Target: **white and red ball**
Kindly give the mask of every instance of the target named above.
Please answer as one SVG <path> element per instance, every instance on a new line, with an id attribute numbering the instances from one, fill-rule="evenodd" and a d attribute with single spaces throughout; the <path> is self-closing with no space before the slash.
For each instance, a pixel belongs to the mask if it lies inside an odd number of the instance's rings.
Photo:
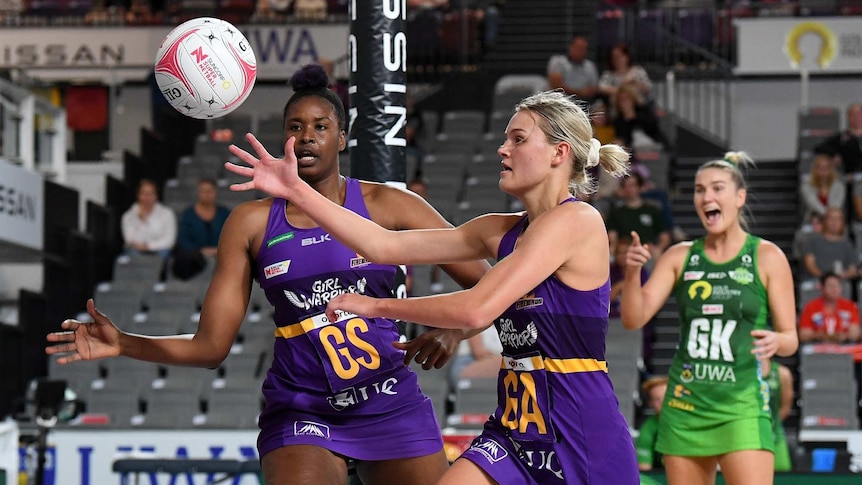
<path id="1" fill-rule="evenodd" d="M 187 21 L 172 30 L 163 41 L 157 53 L 155 64 L 155 79 L 162 93 L 172 106 L 184 115 L 200 119 L 218 118 L 235 110 L 250 94 L 256 78 L 256 59 L 248 40 L 237 28 L 228 22 L 216 18 L 202 17 Z"/>

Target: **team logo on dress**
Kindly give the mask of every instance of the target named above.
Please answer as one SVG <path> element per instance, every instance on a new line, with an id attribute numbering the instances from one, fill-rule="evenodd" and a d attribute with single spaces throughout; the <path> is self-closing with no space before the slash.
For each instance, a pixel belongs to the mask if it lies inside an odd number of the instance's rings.
<path id="1" fill-rule="evenodd" d="M 688 363 L 683 364 L 683 369 L 680 375 L 680 380 L 686 383 L 689 383 L 693 381 L 694 377 L 692 369 L 692 365 Z"/>
<path id="2" fill-rule="evenodd" d="M 362 278 L 353 285 L 343 286 L 338 277 L 315 281 L 312 285 L 312 295 L 307 295 L 299 294 L 288 290 L 284 290 L 284 294 L 288 301 L 296 307 L 305 310 L 320 306 L 325 305 L 332 299 L 342 294 L 351 293 L 364 294 L 367 284 L 366 278 Z"/>
<path id="3" fill-rule="evenodd" d="M 682 398 L 691 395 L 691 391 L 687 389 L 681 384 L 677 384 L 673 390 L 673 398 L 670 399 L 667 404 L 668 407 L 674 408 L 686 411 L 695 411 L 695 406 L 689 402 L 683 401 Z"/>
<path id="4" fill-rule="evenodd" d="M 294 424 L 294 436 L 313 436 L 328 440 L 330 440 L 330 433 L 329 426 L 319 423 L 308 421 L 296 421 Z"/>
<path id="5" fill-rule="evenodd" d="M 754 279 L 754 275 L 746 268 L 742 267 L 739 267 L 729 272 L 730 277 L 735 281 L 740 284 L 745 285 L 752 283 Z"/>
<path id="6" fill-rule="evenodd" d="M 711 284 L 705 281 L 695 281 L 688 289 L 688 294 L 690 299 L 694 300 L 699 296 L 700 300 L 705 300 L 709 298 L 712 293 L 713 288 Z"/>
<path id="7" fill-rule="evenodd" d="M 538 330 L 536 325 L 532 321 L 522 330 L 517 329 L 514 322 L 510 319 L 506 318 L 500 318 L 497 325 L 499 338 L 503 346 L 513 348 L 529 347 L 535 344 L 538 338 Z"/>
<path id="8" fill-rule="evenodd" d="M 681 398 L 685 396 L 689 396 L 691 395 L 691 391 L 686 388 L 682 385 L 678 384 L 674 386 L 673 394 L 675 398 Z"/>
<path id="9" fill-rule="evenodd" d="M 279 275 L 286 274 L 288 271 L 291 261 L 292 260 L 285 260 L 269 265 L 264 268 L 264 273 L 265 279 L 269 279 Z"/>
<path id="10" fill-rule="evenodd" d="M 530 293 L 520 298 L 515 304 L 516 310 L 519 310 L 531 308 L 543 305 L 543 298 L 537 298 L 534 293 Z"/>
<path id="11" fill-rule="evenodd" d="M 497 441 L 487 438 L 480 438 L 469 448 L 478 452 L 484 456 L 491 463 L 495 463 L 507 457 L 508 453 Z"/>
<path id="12" fill-rule="evenodd" d="M 689 266 L 696 266 L 699 264 L 699 260 L 700 258 L 698 254 L 694 254 L 690 256 L 689 261 Z"/>
<path id="13" fill-rule="evenodd" d="M 745 266 L 751 266 L 752 264 L 752 256 L 748 254 L 744 254 L 741 258 L 742 264 Z"/>

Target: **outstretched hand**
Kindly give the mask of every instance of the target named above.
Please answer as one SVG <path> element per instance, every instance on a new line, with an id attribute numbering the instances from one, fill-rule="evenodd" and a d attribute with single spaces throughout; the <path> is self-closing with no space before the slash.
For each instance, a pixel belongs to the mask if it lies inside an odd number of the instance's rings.
<path id="1" fill-rule="evenodd" d="M 419 335 L 415 338 L 406 342 L 393 342 L 393 346 L 406 352 L 404 359 L 405 365 L 409 365 L 410 361 L 414 359 L 417 364 L 421 364 L 423 369 L 428 370 L 432 368 L 441 368 L 449 361 L 456 351 L 463 336 L 463 329 L 433 329 Z"/>
<path id="2" fill-rule="evenodd" d="M 231 184 L 230 189 L 236 191 L 259 190 L 275 197 L 290 199 L 297 184 L 302 182 L 298 174 L 298 164 L 294 150 L 295 138 L 291 136 L 285 144 L 285 156 L 281 160 L 272 156 L 254 135 L 247 133 L 246 137 L 257 156 L 257 157 L 234 145 L 229 146 L 229 151 L 249 166 L 240 165 L 230 162 L 225 162 L 224 166 L 229 171 L 241 176 L 251 178 L 248 182 Z"/>
<path id="3" fill-rule="evenodd" d="M 49 333 L 46 340 L 52 344 L 45 348 L 48 355 L 65 354 L 57 359 L 58 363 L 63 364 L 83 360 L 91 360 L 116 356 L 120 355 L 120 341 L 121 333 L 108 317 L 97 310 L 93 300 L 89 299 L 86 305 L 87 312 L 93 320 L 92 322 L 82 322 L 72 319 L 65 320 L 61 325 L 64 331 Z"/>
<path id="4" fill-rule="evenodd" d="M 328 302 L 326 310 L 326 315 L 330 322 L 337 322 L 345 313 L 369 317 L 379 317 L 376 308 L 377 298 L 365 296 L 354 293 L 344 293 L 334 298 Z"/>
<path id="5" fill-rule="evenodd" d="M 630 245 L 626 255 L 626 267 L 638 271 L 641 269 L 652 256 L 648 245 L 642 245 L 638 234 L 634 231 L 631 232 L 632 240 L 632 244 Z"/>

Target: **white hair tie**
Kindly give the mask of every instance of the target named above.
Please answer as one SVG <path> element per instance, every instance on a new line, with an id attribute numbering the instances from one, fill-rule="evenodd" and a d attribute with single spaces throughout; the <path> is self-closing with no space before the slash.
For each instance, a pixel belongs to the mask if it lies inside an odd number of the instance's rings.
<path id="1" fill-rule="evenodd" d="M 599 152 L 602 145 L 600 141 L 596 138 L 592 138 L 590 142 L 591 142 L 591 146 L 588 154 L 587 159 L 586 167 L 588 168 L 597 166 L 599 164 L 600 160 Z"/>

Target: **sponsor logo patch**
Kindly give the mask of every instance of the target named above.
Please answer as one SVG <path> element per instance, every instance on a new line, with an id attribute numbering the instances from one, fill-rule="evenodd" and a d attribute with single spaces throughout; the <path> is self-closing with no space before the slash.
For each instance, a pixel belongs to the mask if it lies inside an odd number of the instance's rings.
<path id="1" fill-rule="evenodd" d="M 469 448 L 481 453 L 490 463 L 495 463 L 503 459 L 508 456 L 508 452 L 499 443 L 492 439 L 482 438 L 480 441 L 473 445 Z"/>
<path id="2" fill-rule="evenodd" d="M 269 279 L 279 275 L 286 274 L 288 271 L 291 261 L 292 260 L 285 260 L 269 265 L 264 268 L 264 275 L 266 279 Z"/>
<path id="3" fill-rule="evenodd" d="M 702 313 L 705 315 L 719 315 L 723 314 L 723 304 L 703 304 L 702 307 Z"/>
<path id="4" fill-rule="evenodd" d="M 684 273 L 684 281 L 700 280 L 703 277 L 704 273 L 703 271 L 687 271 L 685 272 Z"/>
<path id="5" fill-rule="evenodd" d="M 282 234 L 271 239 L 266 242 L 267 248 L 284 241 L 291 240 L 295 237 L 293 232 L 287 232 L 289 233 Z"/>

